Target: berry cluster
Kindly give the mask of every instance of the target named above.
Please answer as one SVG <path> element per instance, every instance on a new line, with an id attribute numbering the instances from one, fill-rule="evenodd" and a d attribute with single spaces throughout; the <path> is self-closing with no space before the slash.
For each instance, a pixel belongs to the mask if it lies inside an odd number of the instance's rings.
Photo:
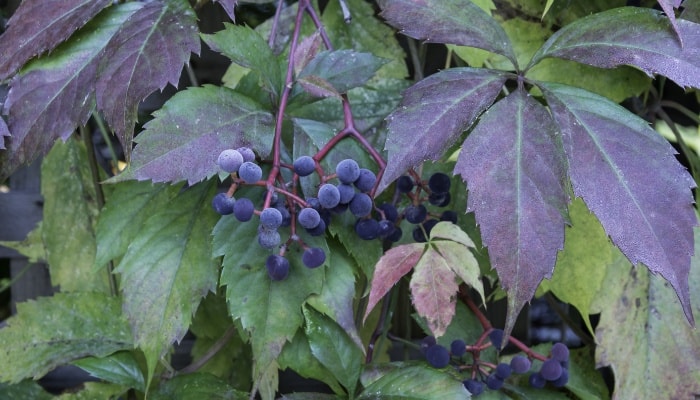
<path id="1" fill-rule="evenodd" d="M 452 363 L 459 371 L 468 370 L 472 371 L 471 377 L 462 381 L 465 388 L 474 396 L 481 394 L 487 388 L 491 390 L 500 390 L 504 385 L 506 380 L 513 374 L 525 374 L 531 371 L 532 361 L 529 357 L 519 354 L 512 357 L 509 363 L 504 362 L 494 365 L 478 361 L 478 352 L 484 348 L 483 346 L 468 346 L 464 341 L 459 339 L 452 341 L 449 349 L 438 343 L 433 336 L 427 336 L 421 342 L 420 346 L 427 362 L 434 368 L 444 368 Z M 563 343 L 555 343 L 552 348 L 550 357 L 535 355 L 539 359 L 544 360 L 538 372 L 531 373 L 529 377 L 529 385 L 536 388 L 543 388 L 548 381 L 555 387 L 563 387 L 568 381 L 568 372 L 569 350 Z M 499 348 L 503 342 L 503 331 L 499 329 L 493 329 L 487 334 L 492 345 Z M 474 365 L 464 365 L 463 357 L 468 351 L 474 354 Z"/>

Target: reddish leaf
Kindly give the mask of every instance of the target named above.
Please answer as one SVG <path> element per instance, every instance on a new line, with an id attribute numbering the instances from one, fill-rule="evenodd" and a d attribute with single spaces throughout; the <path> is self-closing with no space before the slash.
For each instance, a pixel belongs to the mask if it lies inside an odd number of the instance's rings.
<path id="1" fill-rule="evenodd" d="M 455 313 L 456 301 L 456 295 L 458 288 L 455 274 L 440 253 L 430 247 L 421 258 L 415 267 L 410 283 L 410 287 L 414 305 L 418 314 L 426 318 L 429 327 L 434 336 L 439 337 L 444 334 Z"/>
<path id="2" fill-rule="evenodd" d="M 53 48 L 70 37 L 73 33 L 106 7 L 111 4 L 112 0 L 23 0 L 9 22 L 7 29 L 0 38 L 0 81 L 8 78 L 30 59 Z"/>
<path id="3" fill-rule="evenodd" d="M 687 45 L 683 47 L 672 30 L 669 20 L 653 9 L 627 7 L 614 9 L 582 18 L 556 32 L 532 58 L 531 67 L 545 57 L 557 57 L 604 68 L 612 68 L 622 65 L 633 65 L 649 75 L 656 74 L 664 75 L 682 86 L 700 87 L 700 25 L 689 21 L 677 20 L 680 35 Z"/>
<path id="4" fill-rule="evenodd" d="M 531 299 L 542 279 L 551 276 L 558 252 L 563 246 L 566 207 L 568 199 L 564 187 L 566 168 L 562 150 L 558 143 L 553 120 L 546 109 L 520 89 L 497 103 L 482 116 L 481 120 L 464 142 L 455 170 L 469 184 L 468 211 L 473 211 L 480 226 L 484 244 L 488 247 L 492 265 L 498 273 L 502 286 L 508 292 L 509 306 L 505 330 L 510 331 L 517 315 L 525 303 Z"/>
<path id="5" fill-rule="evenodd" d="M 106 55 L 101 61 L 99 77 L 96 86 L 97 105 L 105 114 L 105 118 L 117 135 L 129 157 L 139 102 L 158 88 L 162 90 L 167 84 L 177 85 L 182 68 L 189 58 L 190 52 L 199 53 L 200 45 L 195 14 L 187 2 L 178 0 L 164 3 L 156 1 L 146 3 L 140 11 L 127 20 L 107 46 Z"/>
<path id="6" fill-rule="evenodd" d="M 321 77 L 314 75 L 308 75 L 300 78 L 296 81 L 300 84 L 305 91 L 313 96 L 322 98 L 329 97 L 335 97 L 339 99 L 342 97 L 329 82 Z"/>
<path id="7" fill-rule="evenodd" d="M 10 151 L 0 154 L 0 177 L 8 176 L 21 164 L 29 163 L 39 156 L 48 152 L 57 138 L 67 139 L 79 124 L 85 124 L 95 105 L 94 92 L 94 84 L 101 55 L 106 45 L 116 32 L 122 22 L 143 6 L 139 3 L 129 3 L 111 7 L 80 30 L 68 41 L 59 46 L 50 54 L 32 61 L 10 82 L 10 89 L 2 112 L 8 115 L 8 124 L 12 137 L 8 140 Z"/>
<path id="8" fill-rule="evenodd" d="M 256 102 L 228 88 L 208 85 L 178 92 L 159 110 L 154 113 L 155 118 L 147 123 L 144 130 L 136 139 L 137 143 L 129 169 L 120 175 L 117 180 L 131 179 L 150 180 L 157 182 L 174 182 L 186 180 L 191 184 L 212 176 L 219 171 L 216 160 L 222 150 L 244 146 L 250 147 L 260 155 L 265 156 L 271 151 L 272 143 L 273 117 Z"/>
<path id="9" fill-rule="evenodd" d="M 388 125 L 388 133 L 385 147 L 388 152 L 388 164 L 379 187 L 381 191 L 406 171 L 428 159 L 435 160 L 439 159 L 447 148 L 456 142 L 462 132 L 469 128 L 475 120 L 495 99 L 506 80 L 506 76 L 500 73 L 484 69 L 462 68 L 453 68 L 435 74 L 417 83 L 406 91 L 398 108 L 387 117 Z"/>
<path id="10" fill-rule="evenodd" d="M 429 42 L 455 44 L 479 48 L 503 55 L 517 65 L 516 59 L 507 34 L 493 18 L 471 1 L 467 0 L 387 0 L 379 2 L 382 9 L 381 15 L 393 26 L 399 29 L 402 34 Z"/>
<path id="11" fill-rule="evenodd" d="M 612 240 L 632 263 L 644 263 L 652 272 L 661 274 L 675 289 L 689 321 L 693 321 L 689 298 L 688 277 L 693 247 L 693 228 L 697 223 L 691 189 L 696 186 L 688 171 L 675 159 L 673 147 L 652 129 L 645 121 L 605 98 L 573 87 L 549 83 L 541 84 L 555 119 L 560 128 L 569 164 L 569 173 L 575 195 L 583 198 L 587 206 L 598 218 Z"/>
<path id="12" fill-rule="evenodd" d="M 402 277 L 408 273 L 418 262 L 425 249 L 425 244 L 410 244 L 402 245 L 389 249 L 377 262 L 372 280 L 368 303 L 364 317 L 365 320 L 375 306 L 398 281 Z"/>
<path id="13" fill-rule="evenodd" d="M 320 31 L 316 31 L 311 35 L 303 39 L 295 49 L 293 60 L 293 65 L 295 74 L 299 74 L 308 64 L 323 48 L 323 43 Z"/>

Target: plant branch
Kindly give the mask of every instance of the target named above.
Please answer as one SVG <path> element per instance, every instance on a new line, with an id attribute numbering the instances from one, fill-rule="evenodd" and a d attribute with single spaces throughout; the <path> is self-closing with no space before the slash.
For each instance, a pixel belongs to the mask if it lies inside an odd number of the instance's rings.
<path id="1" fill-rule="evenodd" d="M 233 325 L 228 328 L 218 340 L 198 359 L 192 362 L 192 363 L 178 371 L 177 372 L 178 375 L 196 372 L 216 355 L 233 337 L 236 331 L 235 325 L 234 327 Z"/>

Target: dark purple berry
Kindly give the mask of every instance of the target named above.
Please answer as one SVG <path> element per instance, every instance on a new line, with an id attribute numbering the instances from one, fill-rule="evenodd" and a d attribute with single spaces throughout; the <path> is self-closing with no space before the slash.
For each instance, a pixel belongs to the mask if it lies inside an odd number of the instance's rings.
<path id="1" fill-rule="evenodd" d="M 530 386 L 540 389 L 545 387 L 544 386 L 546 385 L 546 381 L 543 376 L 539 373 L 532 373 L 528 379 Z"/>
<path id="2" fill-rule="evenodd" d="M 495 375 L 499 378 L 503 380 L 507 379 L 511 374 L 512 370 L 510 365 L 505 363 L 499 363 L 496 367 L 494 371 Z"/>
<path id="3" fill-rule="evenodd" d="M 226 193 L 217 193 L 212 200 L 212 207 L 218 214 L 223 215 L 228 215 L 233 213 L 233 207 L 236 200 L 232 197 L 228 197 Z"/>
<path id="4" fill-rule="evenodd" d="M 370 170 L 363 168 L 360 169 L 360 174 L 358 178 L 354 183 L 358 190 L 362 192 L 370 192 L 374 186 L 376 182 L 376 175 Z"/>
<path id="5" fill-rule="evenodd" d="M 336 186 L 339 192 L 340 196 L 340 204 L 347 204 L 351 202 L 356 194 L 355 189 L 352 185 L 341 183 Z"/>
<path id="6" fill-rule="evenodd" d="M 269 275 L 272 280 L 279 281 L 283 280 L 287 277 L 289 273 L 290 265 L 288 260 L 282 256 L 278 255 L 270 255 L 266 261 L 266 267 Z"/>
<path id="7" fill-rule="evenodd" d="M 458 339 L 451 341 L 450 351 L 452 355 L 456 357 L 460 357 L 466 353 L 466 344 L 463 340 L 459 339 Z"/>
<path id="8" fill-rule="evenodd" d="M 500 350 L 503 340 L 504 335 L 504 331 L 500 329 L 494 329 L 490 331 L 488 335 L 490 340 L 494 347 L 495 347 Z"/>
<path id="9" fill-rule="evenodd" d="M 397 190 L 402 193 L 407 193 L 412 191 L 415 185 L 413 179 L 409 176 L 404 175 L 404 176 L 399 177 L 396 182 L 397 182 Z"/>
<path id="10" fill-rule="evenodd" d="M 486 383 L 487 387 L 492 390 L 498 390 L 502 388 L 504 384 L 504 380 L 500 378 L 494 374 L 492 374 L 487 377 Z"/>
<path id="11" fill-rule="evenodd" d="M 230 173 L 237 172 L 241 165 L 244 161 L 243 157 L 239 151 L 232 149 L 228 149 L 221 152 L 217 159 L 217 163 L 221 170 Z"/>
<path id="12" fill-rule="evenodd" d="M 515 355 L 511 360 L 510 365 L 514 373 L 522 374 L 530 370 L 531 365 L 531 361 L 527 357 L 520 355 Z"/>
<path id="13" fill-rule="evenodd" d="M 293 162 L 293 168 L 295 173 L 302 177 L 307 176 L 311 174 L 315 171 L 316 164 L 313 158 L 309 156 L 302 156 L 298 158 Z"/>
<path id="14" fill-rule="evenodd" d="M 426 350 L 437 343 L 436 338 L 433 336 L 427 336 L 422 339 L 421 338 L 420 347 L 422 353 L 425 354 Z"/>
<path id="15" fill-rule="evenodd" d="M 435 206 L 439 207 L 443 207 L 447 206 L 450 202 L 451 200 L 451 196 L 449 192 L 437 193 L 439 192 L 434 192 L 429 195 L 429 203 Z"/>
<path id="16" fill-rule="evenodd" d="M 545 380 L 549 381 L 553 381 L 557 380 L 561 376 L 563 368 L 558 360 L 552 359 L 546 359 L 543 363 L 539 373 L 540 373 Z"/>
<path id="17" fill-rule="evenodd" d="M 552 385 L 556 387 L 562 387 L 566 385 L 568 383 L 569 377 L 568 369 L 566 368 L 562 368 L 562 372 L 559 378 L 553 381 L 552 380 Z"/>
<path id="18" fill-rule="evenodd" d="M 309 268 L 315 268 L 321 266 L 325 262 L 326 258 L 325 252 L 320 248 L 311 247 L 305 250 L 302 256 L 302 261 L 305 266 Z"/>
<path id="19" fill-rule="evenodd" d="M 353 215 L 359 218 L 364 217 L 370 214 L 373 208 L 373 203 L 371 197 L 365 193 L 357 193 L 349 204 L 349 209 Z"/>
<path id="20" fill-rule="evenodd" d="M 427 348 L 425 355 L 426 359 L 431 366 L 435 368 L 442 368 L 446 367 L 449 363 L 450 359 L 450 355 L 448 350 L 443 345 L 436 344 Z"/>
<path id="21" fill-rule="evenodd" d="M 327 226 L 325 221 L 321 218 L 317 226 L 311 229 L 307 229 L 307 232 L 312 236 L 320 236 L 324 234 Z"/>
<path id="22" fill-rule="evenodd" d="M 551 351 L 551 358 L 556 360 L 562 362 L 568 361 L 569 357 L 569 349 L 565 344 L 558 342 L 553 345 Z"/>
<path id="23" fill-rule="evenodd" d="M 336 186 L 332 184 L 323 184 L 319 189 L 318 194 L 318 198 L 319 202 L 322 207 L 327 209 L 331 209 L 337 206 L 340 202 L 340 194 Z"/>
<path id="24" fill-rule="evenodd" d="M 268 229 L 276 229 L 280 227 L 283 221 L 283 215 L 279 210 L 275 208 L 270 207 L 264 209 L 259 216 L 260 220 L 260 224 L 264 227 Z"/>
<path id="25" fill-rule="evenodd" d="M 254 162 L 255 160 L 255 154 L 251 148 L 247 147 L 241 147 L 237 149 L 236 150 L 242 155 L 244 163 L 245 162 Z"/>
<path id="26" fill-rule="evenodd" d="M 355 226 L 355 230 L 357 234 L 361 239 L 368 240 L 376 239 L 379 235 L 379 224 L 377 220 L 371 219 L 360 219 L 356 222 Z"/>
<path id="27" fill-rule="evenodd" d="M 432 192 L 442 193 L 449 192 L 451 184 L 451 180 L 449 176 L 443 173 L 438 172 L 434 174 L 429 178 L 428 185 Z"/>
<path id="28" fill-rule="evenodd" d="M 302 227 L 308 229 L 312 229 L 316 227 L 320 223 L 321 219 L 320 215 L 316 209 L 310 208 L 304 208 L 299 211 L 297 216 L 297 220 Z"/>
<path id="29" fill-rule="evenodd" d="M 254 183 L 258 181 L 262 178 L 262 169 L 256 164 L 252 162 L 244 162 L 238 170 L 238 174 L 241 179 L 245 182 L 250 184 Z"/>
<path id="30" fill-rule="evenodd" d="M 239 221 L 244 222 L 249 221 L 252 217 L 254 213 L 254 204 L 250 199 L 246 198 L 240 198 L 233 204 L 233 214 Z"/>
<path id="31" fill-rule="evenodd" d="M 337 164 L 336 169 L 336 176 L 342 183 L 351 184 L 355 182 L 359 178 L 360 174 L 360 168 L 358 164 L 355 160 L 349 159 L 344 159 Z"/>
<path id="32" fill-rule="evenodd" d="M 411 205 L 405 208 L 405 217 L 407 221 L 413 224 L 418 224 L 424 221 L 427 216 L 427 210 L 425 206 L 421 204 L 417 205 L 418 206 Z"/>
<path id="33" fill-rule="evenodd" d="M 397 210 L 396 207 L 389 203 L 383 203 L 376 208 L 378 208 L 383 211 L 385 219 L 390 221 L 392 222 L 396 222 L 398 218 L 399 215 Z"/>
<path id="34" fill-rule="evenodd" d="M 395 230 L 396 229 L 395 224 L 388 220 L 380 220 L 379 223 L 379 234 L 378 232 L 379 237 L 386 238 L 392 234 Z"/>
<path id="35" fill-rule="evenodd" d="M 440 221 L 447 221 L 451 222 L 455 225 L 458 221 L 458 217 L 457 213 L 451 210 L 447 210 L 442 213 L 440 217 Z"/>
<path id="36" fill-rule="evenodd" d="M 463 384 L 465 388 L 469 391 L 472 396 L 473 397 L 477 396 L 483 393 L 484 389 L 484 385 L 483 382 L 472 379 L 468 379 L 463 381 Z"/>

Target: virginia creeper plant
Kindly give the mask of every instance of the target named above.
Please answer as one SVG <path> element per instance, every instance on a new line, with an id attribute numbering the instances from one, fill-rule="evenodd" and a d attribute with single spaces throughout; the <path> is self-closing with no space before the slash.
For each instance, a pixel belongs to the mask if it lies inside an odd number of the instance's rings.
<path id="1" fill-rule="evenodd" d="M 700 85 L 700 3 L 676 0 L 631 6 L 622 1 L 562 1 L 414 0 L 248 1 L 273 6 L 275 14 L 254 28 L 239 21 L 237 0 L 215 1 L 231 22 L 213 34 L 200 33 L 196 15 L 206 1 L 23 0 L 0 37 L 0 80 L 7 85 L 0 122 L 0 181 L 41 156 L 44 220 L 22 243 L 8 243 L 34 260 L 46 260 L 57 294 L 20 304 L 0 333 L 0 398 L 54 398 L 33 381 L 61 365 L 74 364 L 98 378 L 60 398 L 378 399 L 551 398 L 691 398 L 700 394 L 700 336 L 694 328 L 700 272 L 694 253 L 697 219 L 693 194 L 700 168 L 696 151 L 669 113 L 676 110 L 697 122 L 698 114 L 664 96 L 664 87 L 677 84 L 691 95 Z M 529 344 L 511 334 L 518 314 L 534 296 L 554 296 L 580 313 L 585 346 L 571 350 L 561 343 Z M 231 60 L 221 84 L 197 84 L 189 60 L 205 46 Z M 126 169 L 100 170 L 95 161 L 91 128 L 114 134 L 123 149 Z M 287 369 L 326 384 L 328 393 L 279 393 L 279 375 Z M 138 115 L 141 100 L 171 84 L 179 90 L 150 116 Z M 189 331 L 196 337 L 191 364 L 175 370 L 169 356 Z M 399 332 L 391 326 L 403 301 L 423 333 Z M 447 50 L 442 67 L 424 77 L 425 43 Z M 499 298 L 507 298 L 505 324 L 495 327 L 483 310 Z M 414 348 L 419 356 L 388 360 L 391 343 Z M 671 132 L 675 147 L 653 129 L 661 120 Z M 610 367 L 614 378 L 606 383 L 598 368 Z"/>

